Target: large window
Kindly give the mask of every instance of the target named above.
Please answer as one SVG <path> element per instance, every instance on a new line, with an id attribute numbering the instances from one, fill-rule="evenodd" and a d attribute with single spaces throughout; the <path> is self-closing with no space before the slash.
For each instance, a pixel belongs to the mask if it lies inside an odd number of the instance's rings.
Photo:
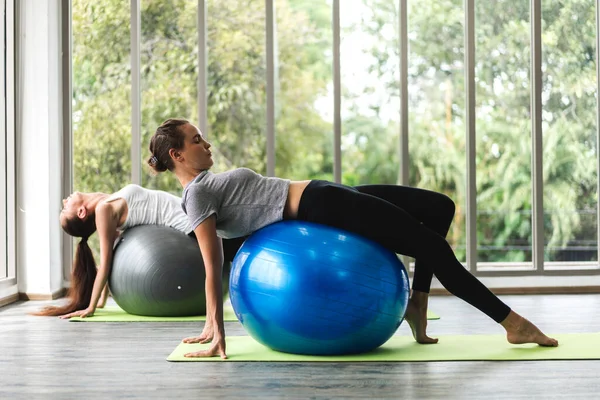
<path id="1" fill-rule="evenodd" d="M 596 3 L 589 0 L 497 0 L 443 0 L 427 3 L 408 0 L 135 0 L 76 0 L 72 1 L 73 28 L 73 81 L 74 181 L 76 190 L 113 192 L 131 181 L 176 193 L 182 191 L 172 174 L 152 175 L 146 166 L 148 141 L 156 126 L 168 117 L 185 117 L 198 124 L 213 144 L 217 171 L 242 166 L 292 179 L 328 178 L 350 184 L 401 183 L 442 192 L 454 199 L 457 211 L 448 239 L 460 258 L 476 274 L 543 272 L 552 269 L 568 275 L 573 269 L 598 271 L 598 209 L 597 42 Z"/>

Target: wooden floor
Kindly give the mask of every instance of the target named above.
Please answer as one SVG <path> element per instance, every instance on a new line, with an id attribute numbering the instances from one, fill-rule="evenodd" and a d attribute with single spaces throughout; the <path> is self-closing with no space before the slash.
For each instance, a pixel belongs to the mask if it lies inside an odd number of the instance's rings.
<path id="1" fill-rule="evenodd" d="M 164 360 L 182 338 L 201 331 L 201 323 L 73 323 L 53 318 L 28 316 L 27 312 L 38 309 L 43 302 L 22 302 L 0 308 L 0 399 L 196 399 L 291 398 L 314 399 L 390 398 L 415 399 L 594 399 L 600 396 L 600 361 L 594 361 L 373 363 L 170 363 Z M 529 295 L 502 297 L 508 304 L 549 333 L 600 332 L 600 295 Z M 432 335 L 503 333 L 499 326 L 456 298 L 443 296 L 431 298 L 431 308 L 443 318 L 429 323 Z M 239 323 L 226 323 L 227 334 L 245 334 Z M 408 328 L 403 323 L 397 334 L 408 334 Z"/>

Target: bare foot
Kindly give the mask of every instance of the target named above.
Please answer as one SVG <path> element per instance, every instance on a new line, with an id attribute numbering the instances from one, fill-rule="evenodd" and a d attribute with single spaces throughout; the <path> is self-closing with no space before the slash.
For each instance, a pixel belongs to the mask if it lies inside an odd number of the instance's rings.
<path id="1" fill-rule="evenodd" d="M 429 337 L 426 333 L 427 323 L 427 300 L 428 294 L 421 292 L 413 292 L 413 296 L 409 300 L 405 315 L 405 319 L 408 323 L 412 331 L 413 336 L 418 343 L 423 344 L 434 344 L 438 342 L 438 339 Z"/>
<path id="2" fill-rule="evenodd" d="M 513 311 L 511 311 L 505 320 L 501 323 L 507 332 L 507 339 L 509 343 L 514 344 L 535 343 L 541 346 L 554 347 L 558 346 L 558 341 L 545 335 L 541 330 L 528 320 Z"/>

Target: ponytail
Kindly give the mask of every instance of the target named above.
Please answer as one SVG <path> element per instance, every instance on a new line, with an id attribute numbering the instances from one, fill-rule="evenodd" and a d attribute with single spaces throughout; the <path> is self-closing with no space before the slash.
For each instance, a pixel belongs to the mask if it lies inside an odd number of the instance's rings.
<path id="1" fill-rule="evenodd" d="M 60 316 L 75 311 L 87 308 L 89 305 L 97 272 L 93 254 L 87 242 L 88 237 L 83 237 L 77 247 L 72 272 L 71 286 L 67 293 L 68 300 L 67 304 L 63 306 L 48 306 L 33 314 L 41 316 Z"/>

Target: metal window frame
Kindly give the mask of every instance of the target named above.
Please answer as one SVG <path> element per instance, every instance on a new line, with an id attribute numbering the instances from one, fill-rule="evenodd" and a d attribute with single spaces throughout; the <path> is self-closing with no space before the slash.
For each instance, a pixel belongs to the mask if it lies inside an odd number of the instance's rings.
<path id="1" fill-rule="evenodd" d="M 541 9 L 541 0 L 531 0 L 530 6 L 531 36 L 531 129 L 532 151 L 532 238 L 532 261 L 534 274 L 540 274 L 544 272 L 544 232 L 543 228 L 544 222 L 543 197 L 543 148 L 542 115 L 542 73 L 541 64 L 542 56 L 541 33 L 542 14 Z"/>
<path id="2" fill-rule="evenodd" d="M 275 106 L 276 98 L 275 90 L 276 84 L 275 80 L 276 72 L 276 63 L 275 42 L 276 38 L 275 7 L 275 0 L 265 0 L 266 25 L 265 26 L 266 50 L 266 134 L 267 176 L 275 176 L 276 154 L 275 143 L 276 139 L 275 130 Z"/>
<path id="3" fill-rule="evenodd" d="M 8 230 L 7 241 L 7 258 L 9 283 L 17 284 L 16 243 L 16 157 L 15 151 L 16 131 L 16 89 L 15 85 L 16 79 L 16 29 L 17 25 L 16 20 L 18 15 L 17 10 L 16 0 L 7 0 L 6 16 L 7 14 L 6 30 L 7 34 L 6 39 L 7 46 L 6 53 L 6 74 L 14 79 L 7 79 L 6 86 L 7 93 L 6 112 L 7 117 L 6 122 L 6 128 L 8 133 L 7 148 L 7 171 L 14 171 L 7 176 L 7 193 L 12 193 L 12 195 L 7 197 L 7 208 L 9 211 L 7 217 L 7 226 Z"/>
<path id="4" fill-rule="evenodd" d="M 3 56 L 0 62 L 0 77 L 2 80 L 2 95 L 0 98 L 0 124 L 4 132 L 4 136 L 0 142 L 0 162 L 4 170 L 0 179 L 1 194 L 0 199 L 0 225 L 2 228 L 2 239 L 0 242 L 0 254 L 3 258 L 0 262 L 0 280 L 8 278 L 8 228 L 7 224 L 8 210 L 7 204 L 8 190 L 7 184 L 8 172 L 7 163 L 8 147 L 6 146 L 8 139 L 8 131 L 6 128 L 7 112 L 6 101 L 7 91 L 5 86 L 8 75 L 5 67 L 7 63 L 3 52 Z M 6 0 L 2 3 L 2 15 L 0 15 L 0 33 L 2 36 L 2 43 L 8 42 L 5 39 L 5 32 L 7 31 L 5 23 L 6 7 Z"/>
<path id="5" fill-rule="evenodd" d="M 465 93 L 466 113 L 465 117 L 466 123 L 466 173 L 467 177 L 466 186 L 466 243 L 467 247 L 466 256 L 466 267 L 475 274 L 478 274 L 477 239 L 477 214 L 476 161 L 476 108 L 475 71 L 475 29 L 474 6 L 475 0 L 465 0 L 464 4 L 465 22 L 464 20 L 465 72 Z"/>
<path id="6" fill-rule="evenodd" d="M 597 85 L 596 93 L 600 93 L 600 20 L 600 3 L 596 0 L 596 67 L 596 87 Z M 596 197 L 597 204 L 596 208 L 597 216 L 597 248 L 600 252 L 600 209 L 599 211 L 600 203 L 600 151 L 596 150 L 597 164 L 597 199 Z M 597 121 L 596 130 L 596 143 L 600 143 L 600 100 L 597 95 L 597 110 L 596 123 Z M 598 257 L 600 259 L 600 253 Z"/>
<path id="7" fill-rule="evenodd" d="M 2 95 L 0 98 L 0 125 L 4 134 L 0 142 L 0 163 L 3 169 L 2 175 L 0 179 L 0 226 L 3 230 L 2 239 L 0 242 L 0 256 L 3 258 L 0 261 L 0 280 L 6 279 L 9 275 L 8 273 L 7 238 L 8 234 L 7 219 L 8 214 L 7 199 L 8 192 L 7 181 L 8 169 L 6 168 L 8 151 L 6 145 L 9 133 L 6 127 L 7 115 L 6 98 L 8 93 L 6 89 L 6 67 L 7 61 L 4 56 L 6 52 L 2 51 L 2 59 L 0 59 L 0 80 L 2 80 Z M 7 30 L 5 24 L 6 0 L 2 3 L 2 13 L 0 16 L 0 43 L 5 43 L 5 33 Z"/>
<path id="8" fill-rule="evenodd" d="M 62 57 L 62 129 L 63 145 L 62 154 L 63 158 L 62 163 L 62 192 L 63 198 L 67 198 L 73 190 L 73 147 L 72 124 L 72 101 L 73 97 L 72 84 L 72 9 L 70 0 L 62 0 L 61 9 L 61 19 L 62 31 L 61 35 Z M 62 247 L 63 281 L 70 281 L 71 270 L 73 261 L 73 238 L 69 235 L 63 232 L 62 237 Z"/>
<path id="9" fill-rule="evenodd" d="M 141 57 L 140 53 L 141 41 L 141 7 L 140 0 L 130 0 L 130 20 L 131 34 L 130 38 L 131 44 L 131 104 L 132 108 L 131 121 L 131 181 L 132 183 L 141 185 L 141 147 L 142 143 L 141 138 Z"/>
<path id="10" fill-rule="evenodd" d="M 197 17 L 198 41 L 199 48 L 197 61 L 198 63 L 197 101 L 198 105 L 198 120 L 199 128 L 204 137 L 208 137 L 208 94 L 208 44 L 207 21 L 207 0 L 198 0 Z"/>
<path id="11" fill-rule="evenodd" d="M 17 284 L 16 249 L 16 151 L 15 145 L 16 141 L 16 89 L 15 84 L 17 71 L 15 67 L 17 58 L 17 48 L 16 43 L 17 39 L 16 30 L 19 26 L 17 21 L 18 11 L 18 3 L 14 0 L 5 0 L 5 41 L 6 45 L 5 74 L 4 94 L 6 99 L 4 124 L 6 141 L 5 151 L 6 159 L 6 183 L 4 196 L 6 208 L 2 211 L 5 217 L 6 233 L 6 247 L 5 251 L 6 259 L 6 277 L 0 280 L 0 288 L 12 287 Z"/>
<path id="12" fill-rule="evenodd" d="M 400 100 L 399 149 L 399 176 L 398 183 L 405 186 L 409 185 L 409 171 L 410 167 L 409 158 L 409 131 L 408 98 L 408 9 L 407 0 L 399 0 L 399 9 L 399 58 Z"/>
<path id="13" fill-rule="evenodd" d="M 341 184 L 342 178 L 342 164 L 341 141 L 342 132 L 341 111 L 341 54 L 340 56 L 341 46 L 340 7 L 340 0 L 333 0 L 332 7 L 333 52 L 333 84 L 334 96 L 333 100 L 334 104 L 333 127 L 333 142 L 334 158 L 333 163 L 334 181 Z"/>

